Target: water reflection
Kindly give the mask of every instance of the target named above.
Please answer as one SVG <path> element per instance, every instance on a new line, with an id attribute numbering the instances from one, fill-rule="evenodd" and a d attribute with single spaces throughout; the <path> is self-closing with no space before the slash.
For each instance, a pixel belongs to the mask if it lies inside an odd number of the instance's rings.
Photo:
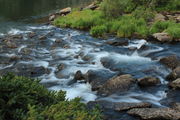
<path id="1" fill-rule="evenodd" d="M 2 17 L 3 18 L 7 20 L 15 20 L 23 18 L 26 18 L 30 16 L 36 16 L 42 14 L 50 12 L 48 11 L 56 10 L 60 8 L 63 8 L 69 6 L 77 6 L 82 5 L 88 2 L 93 1 L 91 0 L 0 0 L 0 21 L 2 21 Z"/>

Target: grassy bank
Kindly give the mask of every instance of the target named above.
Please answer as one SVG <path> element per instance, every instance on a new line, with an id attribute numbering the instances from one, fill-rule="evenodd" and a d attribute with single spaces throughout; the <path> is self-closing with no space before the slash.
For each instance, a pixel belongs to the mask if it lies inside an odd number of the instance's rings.
<path id="1" fill-rule="evenodd" d="M 89 30 L 91 35 L 95 37 L 104 37 L 108 34 L 112 34 L 117 36 L 120 37 L 132 37 L 145 38 L 149 35 L 159 32 L 166 32 L 170 34 L 173 38 L 180 38 L 180 24 L 178 23 L 174 20 L 169 20 L 165 21 L 157 20 L 154 19 L 157 13 L 159 12 L 166 11 L 170 12 L 179 11 L 180 3 L 178 0 L 165 0 L 163 3 L 163 0 L 148 0 L 150 1 L 144 0 L 104 0 L 103 2 L 99 0 L 99 9 L 94 11 L 90 10 L 77 11 L 73 11 L 69 14 L 66 16 L 61 17 L 57 18 L 54 22 L 54 25 L 62 27 L 66 27 L 79 29 L 84 30 Z"/>
<path id="2" fill-rule="evenodd" d="M 0 120 L 101 120 L 101 114 L 99 110 L 95 108 L 93 109 L 88 109 L 86 105 L 80 102 L 80 98 L 76 98 L 70 101 L 65 98 L 65 92 L 61 91 L 58 92 L 50 91 L 40 84 L 38 80 L 23 77 L 19 77 L 11 74 L 7 74 L 9 75 L 1 76 L 0 79 Z"/>

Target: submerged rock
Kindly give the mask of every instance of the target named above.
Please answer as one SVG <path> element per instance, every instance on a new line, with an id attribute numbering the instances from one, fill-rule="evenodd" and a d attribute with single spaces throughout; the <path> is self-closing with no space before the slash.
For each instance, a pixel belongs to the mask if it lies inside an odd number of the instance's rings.
<path id="1" fill-rule="evenodd" d="M 160 63 L 161 63 L 170 68 L 170 69 L 174 69 L 178 66 L 180 65 L 180 61 L 176 55 L 172 55 L 170 56 L 164 57 L 160 59 Z"/>
<path id="2" fill-rule="evenodd" d="M 138 79 L 138 85 L 142 87 L 151 86 L 152 86 L 156 85 L 160 83 L 160 80 L 158 78 L 152 77 L 143 77 L 145 78 Z"/>
<path id="3" fill-rule="evenodd" d="M 135 116 L 137 116 L 144 120 L 179 120 L 180 118 L 180 112 L 170 108 L 135 108 L 130 110 L 129 109 L 128 114 Z"/>
<path id="4" fill-rule="evenodd" d="M 180 89 L 180 78 L 178 78 L 178 79 L 170 83 L 169 86 L 175 89 Z"/>
<path id="5" fill-rule="evenodd" d="M 36 33 L 34 32 L 30 32 L 28 35 L 29 38 L 32 38 L 36 36 Z"/>
<path id="6" fill-rule="evenodd" d="M 153 37 L 160 42 L 172 42 L 173 38 L 167 33 L 156 33 L 152 35 L 154 36 Z"/>
<path id="7" fill-rule="evenodd" d="M 117 46 L 127 46 L 129 44 L 128 40 L 124 39 L 120 39 L 116 40 L 113 40 L 105 42 L 110 45 Z"/>
<path id="8" fill-rule="evenodd" d="M 119 92 L 123 92 L 129 90 L 132 84 L 136 81 L 131 75 L 127 74 L 126 75 L 122 75 L 115 77 L 113 77 L 113 78 L 109 80 L 103 85 L 102 86 L 98 91 L 99 94 L 104 95 L 108 95 Z"/>

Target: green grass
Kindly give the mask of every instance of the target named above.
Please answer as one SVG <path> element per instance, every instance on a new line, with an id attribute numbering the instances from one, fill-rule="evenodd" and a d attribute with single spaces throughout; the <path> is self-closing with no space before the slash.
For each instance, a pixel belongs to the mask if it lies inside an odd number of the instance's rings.
<path id="1" fill-rule="evenodd" d="M 180 38 L 180 24 L 173 21 L 158 21 L 156 22 L 151 26 L 150 31 L 151 34 L 161 32 L 166 32 L 170 34 L 168 35 L 170 35 L 174 38 Z"/>

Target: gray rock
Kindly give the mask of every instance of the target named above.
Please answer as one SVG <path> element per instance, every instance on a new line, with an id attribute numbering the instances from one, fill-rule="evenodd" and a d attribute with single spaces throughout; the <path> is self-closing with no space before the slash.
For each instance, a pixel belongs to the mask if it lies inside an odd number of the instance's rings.
<path id="1" fill-rule="evenodd" d="M 68 8 L 65 8 L 59 11 L 60 16 L 61 15 L 65 15 L 68 14 L 72 11 L 71 7 L 66 7 Z"/>
<path id="2" fill-rule="evenodd" d="M 180 118 L 180 112 L 170 108 L 135 108 L 130 110 L 129 109 L 128 114 L 135 116 L 137 116 L 144 120 L 179 120 Z"/>
<path id="3" fill-rule="evenodd" d="M 160 42 L 164 42 L 162 43 L 167 42 L 172 42 L 173 38 L 167 33 L 157 33 L 153 34 L 153 37 Z"/>
<path id="4" fill-rule="evenodd" d="M 77 71 L 74 76 L 74 80 L 84 80 L 85 78 L 85 77 L 82 73 L 81 71 Z"/>
<path id="5" fill-rule="evenodd" d="M 129 41 L 125 39 L 119 39 L 115 40 L 107 41 L 106 43 L 113 46 L 126 46 L 130 43 L 127 42 Z"/>
<path id="6" fill-rule="evenodd" d="M 103 85 L 102 86 L 98 91 L 99 94 L 104 95 L 108 95 L 119 92 L 123 92 L 129 90 L 132 85 L 133 84 L 134 84 L 136 80 L 130 75 L 128 74 L 124 75 L 122 75 L 115 77 L 113 77 L 113 78 L 109 80 Z"/>

